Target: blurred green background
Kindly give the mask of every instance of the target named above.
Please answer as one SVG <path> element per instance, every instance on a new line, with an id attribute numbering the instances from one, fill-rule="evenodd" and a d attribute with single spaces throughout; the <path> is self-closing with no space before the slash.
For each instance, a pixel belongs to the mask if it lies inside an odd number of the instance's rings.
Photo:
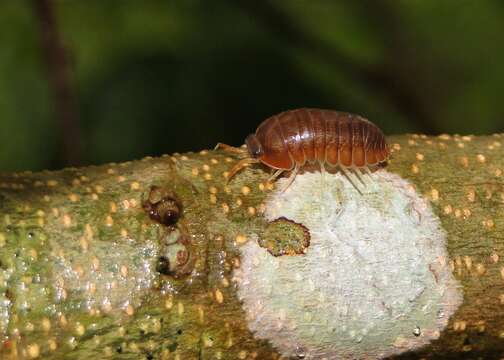
<path id="1" fill-rule="evenodd" d="M 0 171 L 54 169 L 72 165 L 97 164 L 213 147 L 218 141 L 238 145 L 266 117 L 287 109 L 299 107 L 322 107 L 358 113 L 378 124 L 387 134 L 409 132 L 482 134 L 503 131 L 504 55 L 504 2 L 500 0 L 389 0 L 349 1 L 129 0 L 53 0 L 52 5 L 60 38 L 67 52 L 73 100 L 69 108 L 73 115 L 71 131 L 61 125 L 47 62 L 44 57 L 43 21 L 35 9 L 39 0 L 0 0 Z"/>

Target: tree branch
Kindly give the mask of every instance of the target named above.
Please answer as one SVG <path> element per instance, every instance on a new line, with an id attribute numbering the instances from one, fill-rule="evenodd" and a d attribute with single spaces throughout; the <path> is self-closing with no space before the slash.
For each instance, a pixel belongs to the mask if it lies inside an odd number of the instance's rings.
<path id="1" fill-rule="evenodd" d="M 0 358 L 59 358 L 242 359 L 299 358 L 435 358 L 492 357 L 503 351 L 504 297 L 503 186 L 504 154 L 501 135 L 481 137 L 441 136 L 393 136 L 388 139 L 394 152 L 390 165 L 369 177 L 353 178 L 363 195 L 341 174 L 327 174 L 323 180 L 317 172 L 300 174 L 288 190 L 282 193 L 283 178 L 273 186 L 267 183 L 268 170 L 259 166 L 249 167 L 226 185 L 224 174 L 238 159 L 236 155 L 220 151 L 207 151 L 55 172 L 0 174 Z"/>

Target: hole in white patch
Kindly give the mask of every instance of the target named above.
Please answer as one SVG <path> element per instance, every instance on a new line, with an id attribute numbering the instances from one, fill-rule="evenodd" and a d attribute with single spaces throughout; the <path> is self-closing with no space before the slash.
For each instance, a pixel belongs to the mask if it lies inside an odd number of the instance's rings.
<path id="1" fill-rule="evenodd" d="M 252 241 L 242 247 L 242 267 L 234 272 L 238 285 L 238 293 L 244 304 L 250 328 L 258 338 L 268 340 L 285 356 L 299 357 L 301 352 L 304 359 L 333 358 L 379 358 L 414 349 L 426 344 L 437 337 L 461 302 L 462 294 L 446 263 L 446 237 L 437 218 L 426 202 L 417 195 L 410 184 L 396 175 L 381 171 L 373 175 L 375 183 L 361 196 L 341 174 L 327 174 L 323 183 L 320 174 L 307 173 L 299 175 L 287 191 L 274 193 L 268 200 L 265 215 L 270 221 L 282 216 L 307 226 L 313 239 L 305 255 L 275 257 Z M 286 180 L 281 179 L 278 188 L 282 189 Z"/>

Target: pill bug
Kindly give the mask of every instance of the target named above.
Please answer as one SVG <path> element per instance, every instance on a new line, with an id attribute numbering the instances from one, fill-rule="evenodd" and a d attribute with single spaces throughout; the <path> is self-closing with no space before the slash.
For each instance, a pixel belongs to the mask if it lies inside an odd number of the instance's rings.
<path id="1" fill-rule="evenodd" d="M 354 185 L 352 178 L 354 173 L 360 180 L 363 173 L 371 174 L 370 169 L 384 163 L 389 158 L 390 152 L 383 132 L 374 124 L 368 120 L 358 115 L 330 110 L 305 108 L 301 108 L 283 112 L 268 118 L 259 125 L 255 133 L 248 136 L 245 141 L 247 150 L 236 148 L 223 144 L 218 144 L 217 148 L 240 153 L 246 153 L 246 157 L 238 162 L 229 172 L 228 181 L 238 172 L 250 164 L 259 162 L 275 170 L 270 179 L 272 181 L 285 171 L 292 171 L 286 188 L 290 185 L 301 168 L 307 164 L 318 163 L 323 173 L 326 165 L 333 168 L 338 167 Z"/>

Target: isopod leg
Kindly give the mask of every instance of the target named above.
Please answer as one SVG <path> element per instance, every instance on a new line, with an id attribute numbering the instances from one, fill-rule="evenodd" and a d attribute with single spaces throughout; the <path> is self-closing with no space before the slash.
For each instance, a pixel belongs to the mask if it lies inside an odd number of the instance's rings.
<path id="1" fill-rule="evenodd" d="M 366 182 L 366 189 L 370 189 L 371 193 L 372 192 L 377 190 L 377 184 L 375 180 L 371 175 L 370 170 L 366 167 L 362 167 L 364 168 L 359 168 L 355 170 L 360 174 L 362 179 Z"/>
<path id="2" fill-rule="evenodd" d="M 247 150 L 243 148 L 235 147 L 222 143 L 217 143 L 217 144 L 214 149 L 215 150 L 221 150 L 221 149 L 225 151 L 234 153 L 239 154 L 246 154 L 247 152 Z"/>
<path id="3" fill-rule="evenodd" d="M 321 221 L 324 222 L 324 219 L 325 215 L 323 214 L 331 214 L 327 212 L 327 204 L 324 200 L 328 198 L 327 192 L 326 189 L 326 172 L 325 165 L 322 161 L 318 164 L 320 165 L 321 179 L 321 185 L 319 191 L 320 191 L 319 196 L 319 202 L 321 206 Z M 328 197 L 331 198 L 331 196 Z M 333 216 L 332 213 L 331 216 Z"/>
<path id="4" fill-rule="evenodd" d="M 353 172 L 361 183 L 365 186 L 366 188 L 367 184 L 362 177 L 363 174 L 360 172 L 359 168 L 355 167 L 354 169 L 353 167 Z"/>
<path id="5" fill-rule="evenodd" d="M 340 166 L 340 168 L 345 176 L 353 186 L 359 193 L 360 195 L 364 195 L 363 194 L 360 189 L 357 185 L 355 181 L 354 175 L 345 167 L 344 166 Z"/>
<path id="6" fill-rule="evenodd" d="M 374 183 L 376 183 L 376 182 L 374 178 L 372 173 L 368 167 L 367 166 L 363 168 L 364 171 L 368 178 Z"/>
<path id="7" fill-rule="evenodd" d="M 326 169 L 325 170 L 325 166 L 321 161 L 320 166 L 320 170 L 322 177 L 323 181 L 325 179 Z"/>
<path id="8" fill-rule="evenodd" d="M 268 182 L 272 182 L 279 176 L 283 173 L 284 169 L 279 169 L 277 170 L 269 177 Z"/>
<path id="9" fill-rule="evenodd" d="M 320 200 L 322 204 L 323 202 L 323 196 L 325 192 L 326 178 L 326 171 L 324 163 L 321 162 L 320 165 L 321 179 Z"/>
<path id="10" fill-rule="evenodd" d="M 293 182 L 295 178 L 296 177 L 299 170 L 300 169 L 296 166 L 292 172 L 288 179 L 287 185 L 285 187 L 282 191 L 283 192 L 285 192 L 290 186 Z"/>
<path id="11" fill-rule="evenodd" d="M 249 165 L 254 163 L 258 163 L 260 161 L 259 160 L 252 158 L 246 158 L 241 160 L 232 167 L 227 177 L 226 182 L 229 182 L 232 177 L 233 177 L 240 171 Z"/>

